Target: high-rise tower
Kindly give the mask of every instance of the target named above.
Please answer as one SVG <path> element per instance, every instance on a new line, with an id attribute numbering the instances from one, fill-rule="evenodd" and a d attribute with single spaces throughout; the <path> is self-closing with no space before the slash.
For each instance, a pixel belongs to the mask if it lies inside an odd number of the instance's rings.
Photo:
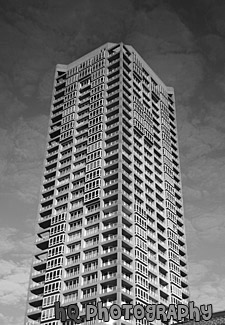
<path id="1" fill-rule="evenodd" d="M 51 107 L 47 146 L 36 231 L 36 248 L 31 271 L 25 325 L 57 325 L 61 323 L 54 319 L 54 302 L 59 300 L 62 307 L 76 302 L 83 309 L 86 304 L 102 301 L 105 306 L 115 302 L 120 305 L 126 303 L 139 304 L 161 303 L 165 305 L 182 303 L 187 304 L 189 299 L 184 222 L 174 94 L 173 89 L 163 83 L 131 46 L 108 43 L 68 65 L 57 65 L 55 75 Z M 121 319 L 117 324 L 132 324 Z M 136 324 L 146 324 L 144 319 Z M 87 324 L 99 324 L 92 321 Z"/>

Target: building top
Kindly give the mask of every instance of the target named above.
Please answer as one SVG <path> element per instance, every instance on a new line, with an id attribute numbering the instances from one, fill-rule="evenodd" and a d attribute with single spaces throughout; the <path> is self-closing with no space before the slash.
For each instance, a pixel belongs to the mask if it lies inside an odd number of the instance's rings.
<path id="1" fill-rule="evenodd" d="M 118 46 L 123 45 L 128 51 L 133 53 L 137 55 L 140 61 L 143 66 L 151 75 L 155 80 L 157 82 L 163 86 L 167 91 L 169 93 L 170 93 L 174 94 L 174 90 L 173 87 L 167 86 L 165 84 L 158 76 L 150 67 L 135 49 L 130 45 L 126 45 L 123 43 L 115 43 L 107 42 L 105 44 L 90 52 L 89 52 L 71 63 L 67 65 L 61 64 L 57 64 L 56 69 L 64 70 L 71 69 L 75 66 L 76 66 L 85 61 L 93 57 L 102 50 L 106 49 L 107 50 L 113 50 L 114 48 L 118 48 Z"/>

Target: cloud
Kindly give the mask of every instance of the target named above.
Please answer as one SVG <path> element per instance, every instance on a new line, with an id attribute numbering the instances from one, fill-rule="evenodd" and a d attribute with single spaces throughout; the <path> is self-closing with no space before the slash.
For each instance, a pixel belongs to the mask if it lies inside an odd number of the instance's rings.
<path id="1" fill-rule="evenodd" d="M 14 325 L 17 320 L 18 322 L 18 319 L 13 318 L 15 317 L 9 316 L 5 316 L 4 314 L 0 313 L 0 320 L 2 325 Z M 20 325 L 19 324 L 23 325 L 22 324 L 22 322 L 16 324 Z"/>
<path id="2" fill-rule="evenodd" d="M 225 10 L 225 6 L 223 2 L 219 2 L 215 3 L 215 1 L 212 1 L 212 5 L 211 6 L 209 11 L 208 9 L 208 13 L 207 18 L 208 22 L 213 29 L 214 30 L 222 36 L 224 37 L 225 35 L 225 25 L 224 18 Z"/>
<path id="3" fill-rule="evenodd" d="M 194 202 L 192 201 L 194 201 L 198 200 L 202 198 L 202 195 L 201 190 L 200 190 L 196 188 L 190 187 L 186 185 L 184 186 L 183 187 L 183 194 L 185 198 L 186 203 L 188 201 Z"/>
<path id="4" fill-rule="evenodd" d="M 14 228 L 1 227 L 0 232 L 0 296 L 1 303 L 0 310 L 0 325 L 23 325 L 27 295 L 28 283 L 30 273 L 31 263 L 31 259 L 34 248 L 33 244 L 34 240 L 34 236 Z"/>
<path id="5" fill-rule="evenodd" d="M 191 292 L 192 298 L 196 303 L 198 305 L 203 304 L 207 305 L 208 304 L 212 304 L 214 312 L 224 310 L 224 306 L 225 286 L 225 282 L 223 276 L 217 277 L 213 273 L 214 280 L 208 281 L 203 282 L 203 283 L 191 288 Z"/>
<path id="6" fill-rule="evenodd" d="M 22 254 L 20 253 L 26 254 L 26 258 L 30 257 L 33 250 L 34 236 L 28 233 L 22 232 L 15 228 L 3 227 L 1 227 L 0 232 L 0 258 L 2 255 L 2 257 L 9 253 L 11 256 L 15 254 Z"/>
<path id="7" fill-rule="evenodd" d="M 182 159 L 186 161 L 190 161 L 198 158 L 203 157 L 217 151 L 225 149 L 225 134 L 220 129 L 216 129 L 212 124 L 217 124 L 218 117 L 214 117 L 210 114 L 206 118 L 207 125 L 203 125 L 203 121 L 199 120 L 194 120 L 190 121 L 186 120 L 181 123 L 180 124 L 178 120 L 179 126 L 179 139 L 180 147 L 182 155 Z"/>
<path id="8" fill-rule="evenodd" d="M 1 267 L 0 270 L 0 297 L 2 305 L 10 306 L 14 305 L 16 308 L 24 306 L 26 300 L 27 292 L 27 288 L 30 271 L 31 263 L 31 257 L 34 250 L 34 237 L 29 234 L 21 232 L 14 228 L 2 227 L 0 231 L 0 263 Z"/>
<path id="9" fill-rule="evenodd" d="M 194 300 L 197 305 L 206 304 L 213 304 L 213 311 L 220 311 L 224 309 L 225 284 L 223 268 L 220 262 L 219 257 L 213 261 L 211 260 L 202 260 L 198 262 L 189 262 L 189 278 L 190 288 L 191 300 Z M 218 266 L 215 270 L 215 263 Z"/>
<path id="10" fill-rule="evenodd" d="M 6 73 L 0 72 L 0 87 L 1 91 L 0 96 L 0 100 L 1 116 L 0 125 L 3 125 L 3 121 L 4 121 L 4 126 L 6 122 L 8 123 L 10 122 L 17 117 L 27 109 L 27 105 L 18 98 L 13 89 L 13 85 L 11 81 Z"/>
<path id="11" fill-rule="evenodd" d="M 10 252 L 16 248 L 16 241 L 12 241 L 11 238 L 16 235 L 17 231 L 15 228 L 1 228 L 0 231 L 0 254 L 5 254 L 9 252 Z"/>
<path id="12" fill-rule="evenodd" d="M 221 36 L 214 34 L 208 34 L 206 35 L 200 39 L 200 42 L 202 46 L 202 50 L 208 59 L 214 63 L 219 64 L 224 61 L 224 57 L 223 53 L 225 52 L 225 47 L 224 40 Z"/>
<path id="13" fill-rule="evenodd" d="M 27 119 L 20 118 L 17 123 L 13 123 L 9 129 L 0 129 L 0 134 L 4 137 L 6 141 L 0 143 L 0 153 L 2 153 L 0 162 L 1 180 L 0 191 L 5 192 L 7 191 L 17 193 L 21 199 L 25 200 L 28 202 L 32 202 L 36 200 L 38 194 L 44 155 L 44 151 L 46 140 L 46 134 L 48 120 L 45 115 Z"/>
<path id="14" fill-rule="evenodd" d="M 19 303 L 25 303 L 26 299 L 27 291 L 27 285 L 29 277 L 30 270 L 30 266 L 24 265 L 21 263 L 17 263 L 10 261 L 0 260 L 1 266 L 1 273 L 5 272 L 0 279 L 0 298 L 2 304 L 11 305 L 15 305 Z"/>
<path id="15" fill-rule="evenodd" d="M 211 213 L 206 213 L 196 217 L 192 219 L 192 223 L 194 227 L 198 232 L 200 238 L 204 240 L 210 245 L 211 242 L 223 243 L 225 235 L 225 228 L 224 211 L 224 207 L 219 207 L 216 209 L 212 209 Z"/>
<path id="16" fill-rule="evenodd" d="M 187 247 L 188 251 L 187 252 L 189 257 L 193 256 L 193 252 L 195 255 L 195 257 L 199 247 L 200 241 L 200 237 L 199 239 L 198 231 L 193 227 L 192 222 L 188 219 L 186 217 L 185 222 L 185 229 L 187 241 Z"/>
<path id="17" fill-rule="evenodd" d="M 189 272 L 190 270 L 189 281 L 190 285 L 195 285 L 200 281 L 204 280 L 206 276 L 210 273 L 210 269 L 213 265 L 211 264 L 213 264 L 211 260 L 203 260 L 199 262 L 189 262 Z"/>
<path id="18" fill-rule="evenodd" d="M 182 98 L 183 103 L 193 95 L 197 87 L 201 81 L 204 75 L 203 66 L 204 61 L 201 54 L 197 50 L 192 33 L 188 27 L 184 24 L 176 13 L 163 4 L 150 11 L 139 10 L 135 16 L 133 24 L 134 27 L 126 37 L 126 42 L 131 44 L 145 59 L 152 68 L 168 86 L 176 87 L 176 98 L 179 103 Z"/>

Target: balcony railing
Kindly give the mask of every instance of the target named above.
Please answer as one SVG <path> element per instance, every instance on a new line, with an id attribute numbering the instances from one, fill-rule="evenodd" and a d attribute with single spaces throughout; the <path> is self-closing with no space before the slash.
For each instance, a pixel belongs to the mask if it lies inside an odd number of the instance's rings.
<path id="1" fill-rule="evenodd" d="M 107 293 L 117 290 L 117 286 L 114 286 L 112 287 L 103 288 L 102 290 L 102 293 Z"/>
<path id="2" fill-rule="evenodd" d="M 42 309 L 41 307 L 37 307 L 35 308 L 34 306 L 33 308 L 29 308 L 27 311 L 27 313 L 33 313 L 34 312 L 39 313 L 43 310 Z"/>
<path id="3" fill-rule="evenodd" d="M 107 280 L 117 276 L 117 275 L 116 271 L 115 273 L 108 273 L 102 276 L 102 280 Z"/>
<path id="4" fill-rule="evenodd" d="M 103 250 L 103 254 L 111 253 L 117 251 L 117 247 L 113 247 Z"/>
<path id="5" fill-rule="evenodd" d="M 117 238 L 117 234 L 115 235 L 110 235 L 106 237 L 103 238 L 103 241 L 109 241 Z"/>
<path id="6" fill-rule="evenodd" d="M 42 282 L 34 283 L 33 282 L 30 286 L 31 289 L 32 287 L 32 289 L 40 286 L 44 286 L 45 282 L 43 280 Z"/>
<path id="7" fill-rule="evenodd" d="M 104 267 L 107 266 L 111 266 L 117 264 L 117 260 L 109 260 L 111 261 L 103 262 L 102 266 Z"/>

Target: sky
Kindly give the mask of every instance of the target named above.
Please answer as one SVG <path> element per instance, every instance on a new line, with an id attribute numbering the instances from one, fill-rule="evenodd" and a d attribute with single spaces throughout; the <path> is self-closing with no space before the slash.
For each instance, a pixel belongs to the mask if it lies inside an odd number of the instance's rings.
<path id="1" fill-rule="evenodd" d="M 107 42 L 122 42 L 133 46 L 137 51 L 166 84 L 175 88 L 178 130 L 184 201 L 191 300 L 198 304 L 213 304 L 214 311 L 225 310 L 225 217 L 225 108 L 225 1 L 203 0 L 71 0 L 0 0 L 0 194 L 0 325 L 23 325 L 28 282 L 34 239 L 35 225 L 45 149 L 55 64 L 67 64 Z"/>

